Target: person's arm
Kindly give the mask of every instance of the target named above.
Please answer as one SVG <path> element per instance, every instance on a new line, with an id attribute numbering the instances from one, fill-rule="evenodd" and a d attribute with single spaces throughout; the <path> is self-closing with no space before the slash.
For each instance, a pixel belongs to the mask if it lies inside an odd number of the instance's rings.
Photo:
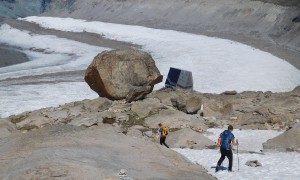
<path id="1" fill-rule="evenodd" d="M 221 146 L 222 136 L 222 132 L 219 136 L 217 144 L 217 146 L 221 147 L 219 146 Z"/>
<path id="2" fill-rule="evenodd" d="M 160 129 L 158 130 L 160 137 L 162 133 L 162 128 L 158 128 Z"/>
<path id="3" fill-rule="evenodd" d="M 238 140 L 237 142 L 234 138 L 232 141 L 232 145 L 239 145 Z"/>

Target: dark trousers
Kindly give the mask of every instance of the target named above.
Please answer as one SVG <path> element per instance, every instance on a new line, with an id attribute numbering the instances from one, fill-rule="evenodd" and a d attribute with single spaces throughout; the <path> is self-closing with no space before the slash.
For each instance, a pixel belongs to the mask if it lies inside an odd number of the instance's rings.
<path id="1" fill-rule="evenodd" d="M 160 144 L 163 145 L 164 145 L 168 148 L 170 147 L 165 143 L 166 137 L 160 137 Z"/>
<path id="2" fill-rule="evenodd" d="M 231 149 L 228 150 L 220 148 L 222 149 L 220 149 L 221 151 L 221 156 L 219 160 L 217 165 L 219 166 L 221 165 L 225 158 L 226 157 L 228 158 L 229 162 L 228 170 L 231 171 L 232 171 L 232 164 L 233 158 L 233 154 Z"/>

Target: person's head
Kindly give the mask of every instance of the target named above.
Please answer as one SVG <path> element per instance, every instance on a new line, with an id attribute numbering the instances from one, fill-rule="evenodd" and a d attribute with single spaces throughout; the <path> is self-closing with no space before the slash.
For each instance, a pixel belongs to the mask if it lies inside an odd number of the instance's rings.
<path id="1" fill-rule="evenodd" d="M 228 130 L 233 131 L 233 127 L 234 126 L 230 125 L 228 126 Z"/>
<path id="2" fill-rule="evenodd" d="M 160 123 L 157 125 L 160 127 L 163 125 Z"/>

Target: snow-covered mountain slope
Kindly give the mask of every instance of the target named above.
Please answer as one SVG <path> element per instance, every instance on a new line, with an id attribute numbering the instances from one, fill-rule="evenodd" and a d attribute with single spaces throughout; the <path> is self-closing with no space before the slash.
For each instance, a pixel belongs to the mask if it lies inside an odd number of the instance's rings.
<path id="1" fill-rule="evenodd" d="M 187 32 L 198 33 L 209 32 L 213 37 L 215 33 L 221 33 L 228 34 L 230 40 L 232 35 L 240 35 L 256 39 L 260 39 L 282 45 L 295 50 L 300 51 L 300 24 L 297 20 L 298 17 L 300 22 L 300 9 L 297 1 L 288 1 L 292 3 L 283 2 L 278 0 L 266 1 L 277 3 L 275 4 L 258 1 L 242 0 L 181 0 L 122 0 L 87 0 L 83 1 L 67 0 L 53 0 L 46 14 L 50 16 L 71 17 L 79 19 L 94 20 L 124 24 L 134 24 L 157 28 L 173 29 Z M 293 6 L 281 6 L 283 5 L 295 5 Z"/>

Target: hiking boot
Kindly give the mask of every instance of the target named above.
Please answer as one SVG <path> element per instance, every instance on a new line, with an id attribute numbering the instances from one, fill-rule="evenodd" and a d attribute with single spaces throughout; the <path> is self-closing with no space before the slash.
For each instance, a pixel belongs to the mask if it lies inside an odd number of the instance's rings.
<path id="1" fill-rule="evenodd" d="M 228 172 L 234 172 L 232 170 L 228 170 Z"/>
<path id="2" fill-rule="evenodd" d="M 220 166 L 216 166 L 215 171 L 216 172 L 218 172 L 220 170 Z"/>

